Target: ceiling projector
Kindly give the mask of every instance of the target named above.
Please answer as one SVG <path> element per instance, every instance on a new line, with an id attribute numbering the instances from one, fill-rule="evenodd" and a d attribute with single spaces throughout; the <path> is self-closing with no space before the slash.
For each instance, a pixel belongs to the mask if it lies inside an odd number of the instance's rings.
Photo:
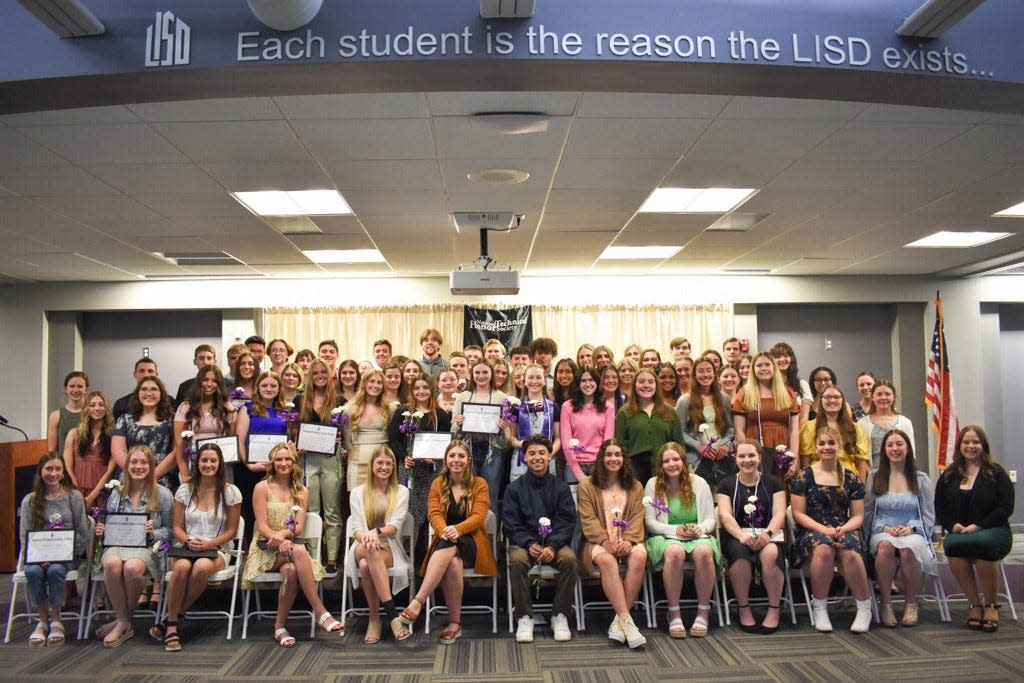
<path id="1" fill-rule="evenodd" d="M 510 267 L 502 267 L 488 253 L 488 230 L 507 232 L 518 227 L 525 216 L 513 212 L 485 211 L 483 212 L 455 212 L 454 216 L 457 228 L 478 228 L 480 233 L 480 254 L 470 265 L 460 265 L 450 273 L 450 292 L 455 295 L 511 295 L 518 294 L 520 287 L 520 274 Z"/>

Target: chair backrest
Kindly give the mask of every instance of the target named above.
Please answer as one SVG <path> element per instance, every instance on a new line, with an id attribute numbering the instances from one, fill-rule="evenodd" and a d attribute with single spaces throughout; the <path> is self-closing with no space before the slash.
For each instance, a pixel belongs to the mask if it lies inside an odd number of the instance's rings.
<path id="1" fill-rule="evenodd" d="M 307 548 L 311 557 L 316 558 L 320 558 L 320 548 L 323 532 L 323 521 L 319 514 L 315 512 L 309 512 L 306 516 L 306 522 L 303 531 L 298 537 L 307 540 Z"/>

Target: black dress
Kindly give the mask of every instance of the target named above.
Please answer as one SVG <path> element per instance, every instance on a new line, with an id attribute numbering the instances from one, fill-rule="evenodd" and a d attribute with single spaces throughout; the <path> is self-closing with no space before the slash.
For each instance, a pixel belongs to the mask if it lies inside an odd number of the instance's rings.
<path id="1" fill-rule="evenodd" d="M 435 550 L 455 547 L 457 556 L 462 559 L 464 567 L 474 567 L 476 562 L 476 545 L 471 535 L 461 535 L 453 542 L 439 537 L 435 545 Z M 446 518 L 447 524 L 453 526 L 466 521 L 466 514 L 460 509 L 459 505 L 454 499 L 450 502 Z"/>

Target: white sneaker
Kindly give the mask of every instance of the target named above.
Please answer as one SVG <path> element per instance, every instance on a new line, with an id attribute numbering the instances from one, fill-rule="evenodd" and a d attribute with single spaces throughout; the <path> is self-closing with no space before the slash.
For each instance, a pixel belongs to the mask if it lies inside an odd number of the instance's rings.
<path id="1" fill-rule="evenodd" d="M 608 638 L 613 641 L 620 643 L 626 643 L 626 637 L 623 631 L 620 619 L 617 615 L 615 615 L 608 630 Z"/>
<path id="2" fill-rule="evenodd" d="M 516 642 L 521 643 L 532 643 L 534 639 L 534 622 L 532 616 L 525 615 L 520 617 L 517 623 L 516 638 Z"/>
<path id="3" fill-rule="evenodd" d="M 828 615 L 827 606 L 827 599 L 820 599 L 812 598 L 812 610 L 814 625 L 815 629 L 820 632 L 831 632 L 833 629 Z"/>
<path id="4" fill-rule="evenodd" d="M 857 610 L 855 619 L 850 629 L 853 633 L 865 633 L 869 631 L 873 615 L 872 616 L 871 599 L 861 601 L 856 599 Z"/>
<path id="5" fill-rule="evenodd" d="M 623 621 L 620 618 L 620 622 L 628 647 L 632 649 L 646 644 L 646 638 L 640 632 L 633 619 L 630 617 Z"/>
<path id="6" fill-rule="evenodd" d="M 558 642 L 566 642 L 571 640 L 572 634 L 565 614 L 558 614 L 551 617 L 551 625 L 553 632 L 554 640 Z"/>

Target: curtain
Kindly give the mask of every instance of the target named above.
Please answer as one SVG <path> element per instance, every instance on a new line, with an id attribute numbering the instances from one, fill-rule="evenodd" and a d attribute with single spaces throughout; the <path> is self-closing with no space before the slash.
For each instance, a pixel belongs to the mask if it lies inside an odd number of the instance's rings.
<path id="1" fill-rule="evenodd" d="M 694 356 L 709 347 L 720 348 L 722 341 L 732 335 L 732 306 L 728 304 L 705 304 L 701 305 L 628 305 L 532 306 L 534 337 L 551 337 L 559 346 L 559 357 L 575 357 L 576 349 L 583 343 L 607 345 L 613 350 L 616 360 L 620 359 L 626 346 L 633 343 L 657 349 L 667 361 L 669 340 L 677 336 L 689 338 Z M 421 355 L 418 340 L 420 333 L 429 327 L 438 330 L 443 337 L 442 355 L 462 347 L 463 309 L 462 304 L 435 304 L 414 306 L 269 308 L 264 310 L 264 335 L 267 340 L 283 337 L 296 349 L 310 348 L 316 353 L 318 342 L 332 338 L 338 343 L 341 359 L 371 360 L 373 342 L 384 337 L 392 342 L 394 353 L 418 359 Z"/>

